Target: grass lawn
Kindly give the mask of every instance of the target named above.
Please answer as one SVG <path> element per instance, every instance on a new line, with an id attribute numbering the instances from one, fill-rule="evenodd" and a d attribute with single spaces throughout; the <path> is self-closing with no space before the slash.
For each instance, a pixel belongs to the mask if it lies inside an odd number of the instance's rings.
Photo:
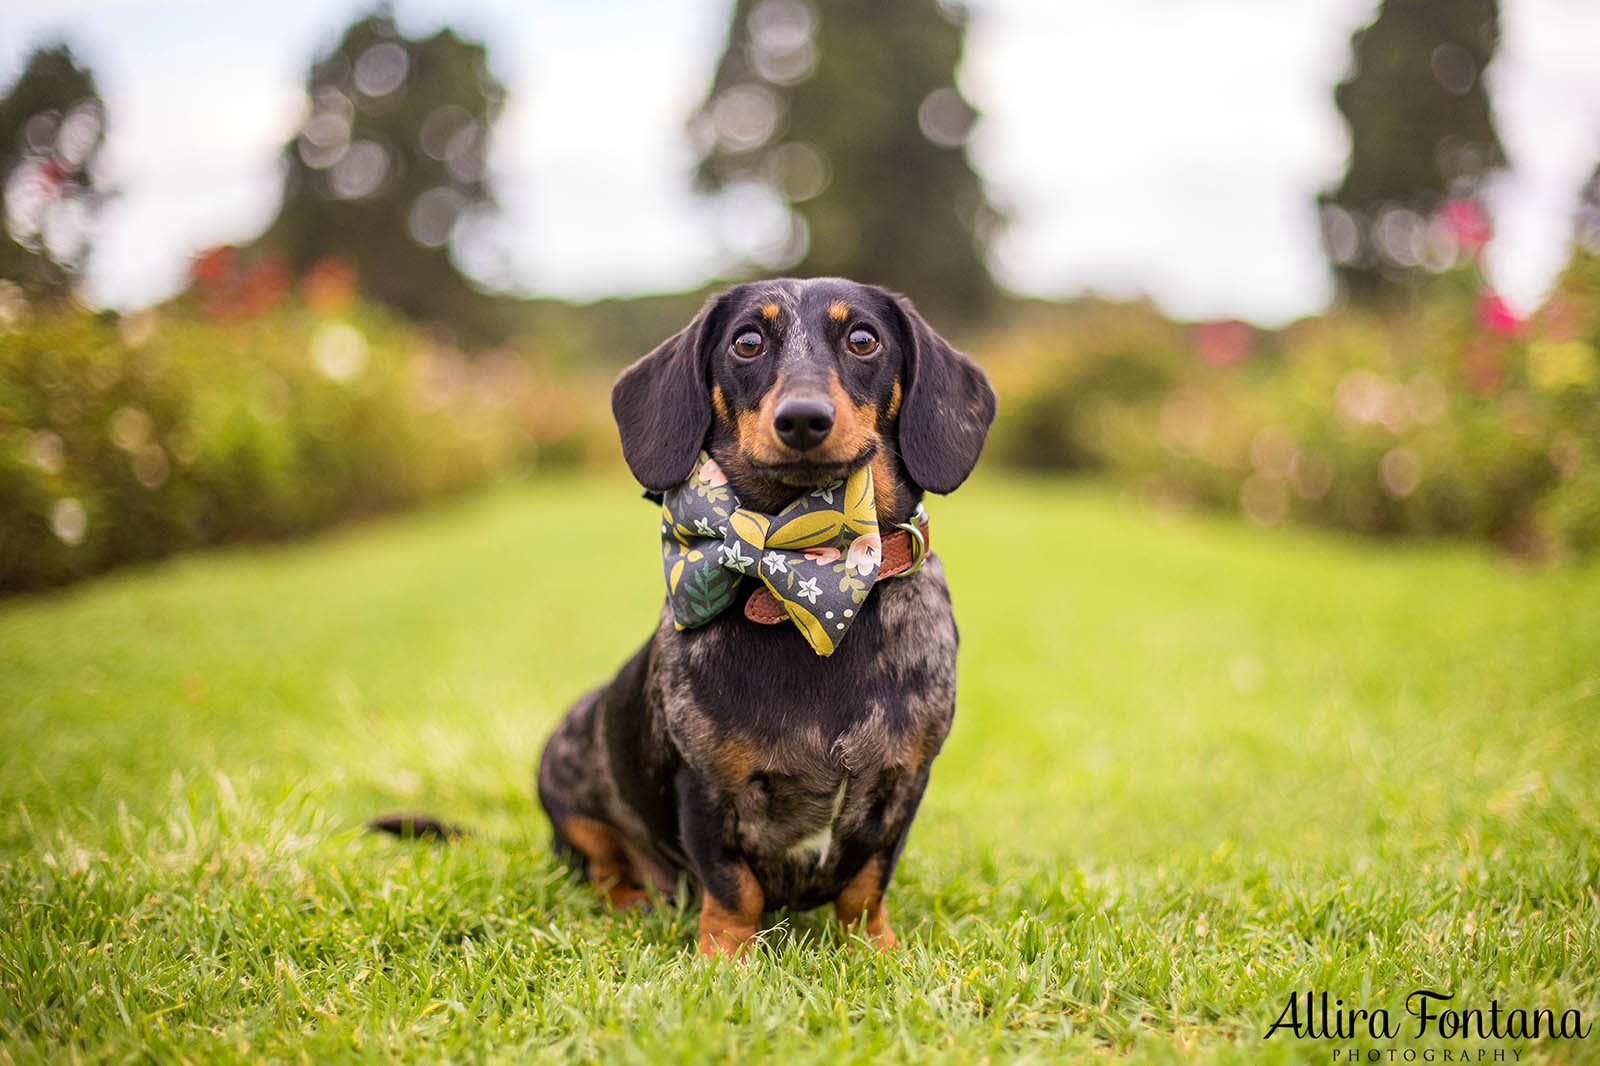
<path id="1" fill-rule="evenodd" d="M 614 918 L 553 862 L 529 782 L 542 739 L 571 699 L 609 674 L 649 632 L 661 595 L 652 510 L 626 481 L 543 481 L 298 546 L 203 555 L 0 607 L 0 1062 L 77 1061 L 855 1062 L 910 1061 L 1342 1062 L 1351 1049 L 1455 1061 L 1600 1061 L 1600 1030 L 1583 1039 L 1417 1038 L 1403 1002 L 1418 987 L 1456 995 L 1451 1006 L 1600 1011 L 1600 570 L 1527 572 L 1472 548 L 1367 543 L 1135 510 L 1106 489 L 980 473 L 972 485 L 931 508 L 963 635 L 960 708 L 890 896 L 902 948 L 890 957 L 835 944 L 823 911 L 778 916 L 748 965 L 704 964 L 692 955 L 693 909 Z M 1326 991 L 1352 1008 L 1387 1009 L 1404 1034 L 1394 1039 L 1263 1037 L 1293 993 Z M 361 820 L 396 806 L 429 809 L 477 828 L 472 839 L 440 848 L 364 835 Z"/>

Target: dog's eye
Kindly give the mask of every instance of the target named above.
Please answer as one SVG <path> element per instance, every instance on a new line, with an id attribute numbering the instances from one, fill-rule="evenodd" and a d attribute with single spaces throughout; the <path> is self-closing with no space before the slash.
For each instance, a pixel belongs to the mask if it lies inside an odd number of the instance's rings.
<path id="1" fill-rule="evenodd" d="M 733 342 L 732 349 L 739 357 L 748 359 L 756 356 L 762 351 L 763 339 L 761 334 L 752 330 L 748 330 L 738 335 Z"/>
<path id="2" fill-rule="evenodd" d="M 877 338 L 869 331 L 863 328 L 858 328 L 850 332 L 847 339 L 847 345 L 851 352 L 859 356 L 870 356 L 877 351 L 879 344 Z"/>

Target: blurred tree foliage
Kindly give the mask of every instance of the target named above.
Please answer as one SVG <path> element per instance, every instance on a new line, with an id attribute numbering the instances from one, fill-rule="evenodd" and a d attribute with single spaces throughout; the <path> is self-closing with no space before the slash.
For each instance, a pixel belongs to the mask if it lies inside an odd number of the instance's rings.
<path id="1" fill-rule="evenodd" d="M 470 340 L 495 340 L 509 325 L 505 303 L 480 291 L 461 269 L 463 259 L 474 265 L 489 244 L 493 203 L 484 179 L 489 139 L 505 91 L 488 70 L 484 45 L 459 39 L 448 27 L 425 39 L 404 37 L 385 8 L 352 23 L 333 52 L 316 62 L 309 76 L 307 118 L 284 152 L 286 173 L 281 213 L 249 253 L 283 256 L 296 277 L 331 257 L 353 267 L 361 291 L 415 319 L 446 323 Z"/>
<path id="2" fill-rule="evenodd" d="M 1600 164 L 1598 164 L 1580 191 L 1578 209 L 1575 221 L 1574 239 L 1576 244 L 1593 255 L 1600 256 Z"/>
<path id="3" fill-rule="evenodd" d="M 34 298 L 64 296 L 87 258 L 93 221 L 104 194 L 96 187 L 93 167 L 104 140 L 104 110 L 91 72 L 79 65 L 68 46 L 62 44 L 33 51 L 21 76 L 0 102 L 0 202 L 4 208 L 4 232 L 0 234 L 0 276 L 22 285 Z"/>
<path id="4" fill-rule="evenodd" d="M 859 0 L 736 0 L 728 41 L 707 98 L 690 123 L 690 136 L 701 156 L 696 179 L 704 190 L 727 190 L 753 182 L 773 189 L 789 206 L 791 229 L 787 245 L 756 257 L 764 268 L 796 268 L 804 274 L 840 274 L 902 290 L 943 316 L 977 317 L 990 305 L 996 290 L 982 254 L 999 218 L 962 149 L 978 115 L 953 84 L 965 37 L 964 15 L 953 5 L 924 1 L 890 4 Z"/>
<path id="5" fill-rule="evenodd" d="M 1485 175 L 1505 164 L 1504 152 L 1494 127 L 1483 75 L 1499 43 L 1498 0 L 1383 0 L 1375 20 L 1352 35 L 1352 73 L 1335 88 L 1334 99 L 1350 130 L 1349 166 L 1341 185 L 1322 196 L 1322 223 L 1327 252 L 1351 299 L 1366 304 L 1403 291 L 1428 272 L 1438 272 L 1452 265 L 1454 248 L 1442 246 L 1442 228 L 1430 228 L 1429 214 L 1446 198 L 1473 202 Z"/>

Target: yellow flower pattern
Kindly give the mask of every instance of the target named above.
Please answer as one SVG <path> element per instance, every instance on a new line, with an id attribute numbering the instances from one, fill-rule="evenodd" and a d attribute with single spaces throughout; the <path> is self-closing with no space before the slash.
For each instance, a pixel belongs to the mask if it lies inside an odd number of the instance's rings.
<path id="1" fill-rule="evenodd" d="M 881 551 L 871 470 L 865 466 L 846 479 L 805 491 L 775 516 L 742 507 L 715 461 L 702 452 L 689 479 L 664 496 L 661 533 L 668 598 L 679 630 L 703 626 L 732 603 L 742 578 L 755 576 L 765 583 L 817 655 L 830 656 L 850 627 L 877 578 Z"/>

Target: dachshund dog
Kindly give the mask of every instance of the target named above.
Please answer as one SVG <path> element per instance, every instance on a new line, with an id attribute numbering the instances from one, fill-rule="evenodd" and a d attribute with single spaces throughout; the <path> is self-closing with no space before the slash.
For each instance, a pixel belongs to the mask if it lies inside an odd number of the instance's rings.
<path id="1" fill-rule="evenodd" d="M 981 369 L 932 330 L 906 299 L 877 288 L 840 279 L 778 280 L 740 285 L 710 300 L 687 327 L 625 370 L 613 388 L 612 403 L 626 462 L 653 499 L 712 466 L 741 507 L 776 513 L 803 495 L 866 479 L 877 524 L 925 545 L 916 567 L 870 587 L 849 630 L 829 655 L 813 651 L 795 625 L 760 625 L 735 607 L 689 629 L 675 622 L 670 600 L 653 635 L 611 681 L 578 700 L 543 750 L 537 792 L 553 826 L 556 847 L 619 908 L 643 903 L 651 889 L 669 895 L 686 871 L 703 891 L 697 947 L 702 955 L 742 956 L 765 910 L 833 904 L 839 921 L 887 950 L 895 944 L 884 895 L 954 712 L 957 635 L 941 563 L 926 551 L 919 506 L 924 492 L 949 493 L 973 470 L 995 412 L 995 395 Z M 743 577 L 735 601 L 764 591 L 758 577 Z"/>

